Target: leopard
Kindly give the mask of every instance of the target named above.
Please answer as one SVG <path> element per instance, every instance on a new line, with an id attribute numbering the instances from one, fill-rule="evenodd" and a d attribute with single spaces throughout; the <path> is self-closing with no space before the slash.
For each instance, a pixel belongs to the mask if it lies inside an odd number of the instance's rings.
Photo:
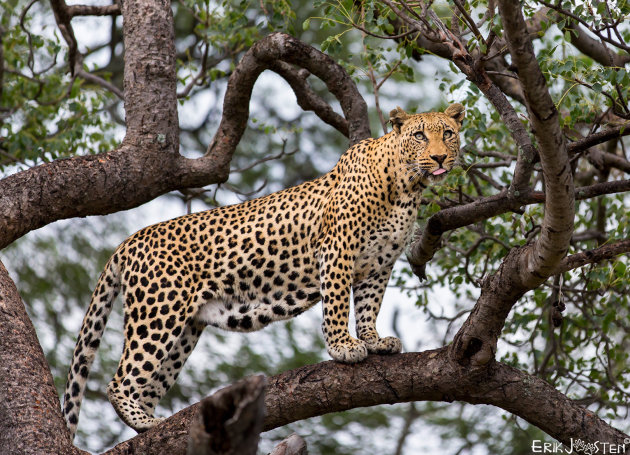
<path id="1" fill-rule="evenodd" d="M 378 138 L 368 138 L 351 146 L 328 173 L 299 185 L 240 203 L 189 214 L 143 228 L 124 241 L 110 257 L 96 284 L 77 339 L 66 384 L 62 409 L 70 434 L 74 437 L 88 376 L 116 296 L 122 294 L 124 345 L 118 367 L 107 387 L 107 397 L 123 422 L 138 432 L 146 431 L 165 419 L 155 416 L 156 405 L 174 383 L 206 326 L 239 332 L 257 331 L 273 322 L 295 317 L 322 301 L 322 329 L 326 350 L 334 361 L 351 364 L 363 361 L 369 354 L 378 355 L 401 353 L 402 342 L 394 336 L 380 337 L 375 325 L 394 264 L 412 238 L 423 190 L 443 179 L 456 166 L 460 152 L 460 131 L 466 112 L 462 105 L 454 102 L 443 111 L 409 114 L 399 107 L 390 112 L 391 131 Z M 349 317 L 352 293 L 356 338 L 349 334 Z"/>

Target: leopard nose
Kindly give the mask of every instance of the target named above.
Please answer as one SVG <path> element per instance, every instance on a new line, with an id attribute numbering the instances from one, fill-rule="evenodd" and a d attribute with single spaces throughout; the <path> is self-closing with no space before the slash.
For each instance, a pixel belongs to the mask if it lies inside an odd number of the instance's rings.
<path id="1" fill-rule="evenodd" d="M 441 155 L 431 155 L 431 158 L 437 162 L 440 166 L 442 165 L 447 156 L 448 155 L 445 154 Z"/>

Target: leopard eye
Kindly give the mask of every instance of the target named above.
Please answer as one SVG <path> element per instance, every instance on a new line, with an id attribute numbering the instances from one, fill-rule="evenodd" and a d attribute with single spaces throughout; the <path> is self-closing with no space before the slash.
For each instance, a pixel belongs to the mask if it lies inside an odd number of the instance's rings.
<path id="1" fill-rule="evenodd" d="M 425 135 L 422 131 L 418 131 L 414 133 L 414 137 L 419 140 L 422 141 L 426 141 L 427 139 Z"/>
<path id="2" fill-rule="evenodd" d="M 449 139 L 450 138 L 454 135 L 453 131 L 449 130 L 445 130 L 443 134 L 443 138 L 445 139 Z"/>

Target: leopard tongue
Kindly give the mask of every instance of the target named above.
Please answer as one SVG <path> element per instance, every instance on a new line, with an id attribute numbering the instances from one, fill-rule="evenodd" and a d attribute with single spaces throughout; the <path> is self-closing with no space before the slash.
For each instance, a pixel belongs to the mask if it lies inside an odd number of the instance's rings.
<path id="1" fill-rule="evenodd" d="M 446 172 L 446 170 L 442 168 L 438 169 L 431 173 L 434 175 L 438 175 L 442 174 Z"/>

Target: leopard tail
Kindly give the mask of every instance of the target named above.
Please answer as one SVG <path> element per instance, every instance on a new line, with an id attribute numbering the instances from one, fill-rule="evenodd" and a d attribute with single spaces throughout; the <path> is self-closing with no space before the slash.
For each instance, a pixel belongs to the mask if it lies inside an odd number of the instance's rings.
<path id="1" fill-rule="evenodd" d="M 115 253 L 109 260 L 96 285 L 86 314 L 83 320 L 74 351 L 65 389 L 62 411 L 72 439 L 76 432 L 81 402 L 85 392 L 89 371 L 93 362 L 115 299 L 120 291 L 120 265 L 119 254 Z"/>

